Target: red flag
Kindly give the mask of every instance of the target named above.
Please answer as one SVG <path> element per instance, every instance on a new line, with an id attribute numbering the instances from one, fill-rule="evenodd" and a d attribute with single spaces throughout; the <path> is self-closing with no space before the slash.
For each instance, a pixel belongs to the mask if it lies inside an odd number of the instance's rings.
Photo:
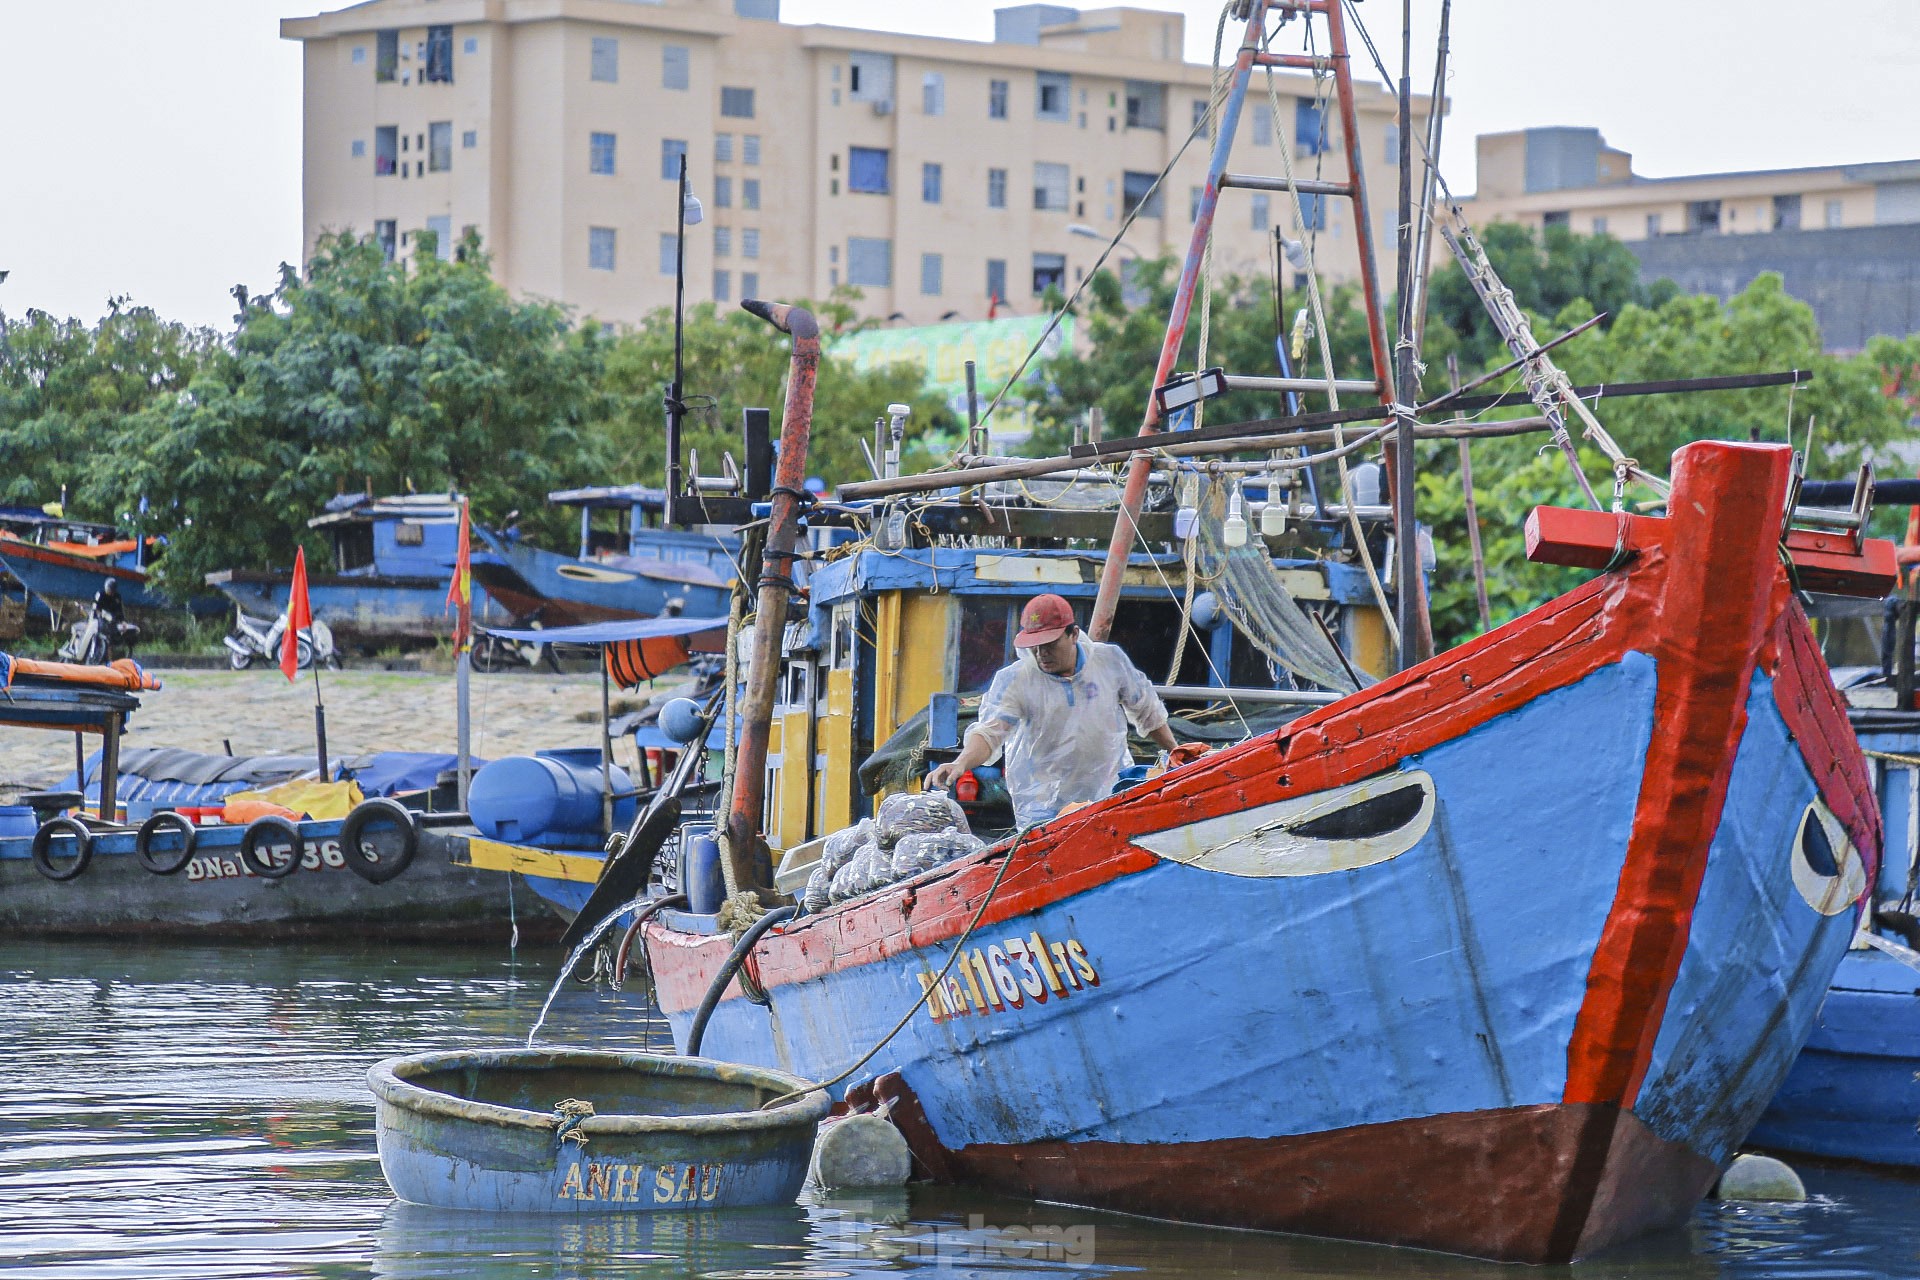
<path id="1" fill-rule="evenodd" d="M 456 608 L 456 613 L 453 639 L 456 655 L 471 648 L 471 575 L 469 505 L 463 498 L 460 504 L 460 522 L 455 563 L 446 601 L 447 606 Z"/>
<path id="2" fill-rule="evenodd" d="M 289 681 L 297 679 L 298 663 L 298 638 L 300 631 L 312 628 L 312 616 L 309 597 L 307 572 L 303 547 L 297 549 L 292 578 L 286 624 L 281 639 L 280 668 Z"/>

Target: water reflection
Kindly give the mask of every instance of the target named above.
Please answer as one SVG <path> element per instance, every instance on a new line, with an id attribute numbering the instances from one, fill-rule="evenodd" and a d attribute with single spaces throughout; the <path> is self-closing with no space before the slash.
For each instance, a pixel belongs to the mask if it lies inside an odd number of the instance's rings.
<path id="1" fill-rule="evenodd" d="M 559 1218 L 445 1211 L 394 1203 L 378 1171 L 365 1068 L 388 1054 L 519 1042 L 530 1024 L 555 967 L 491 952 L 436 949 L 239 948 L 0 944 L 0 1044 L 10 1071 L 0 1121 L 0 1274 L 42 1277 L 613 1277 L 892 1276 L 929 1267 L 946 1276 L 1429 1277 L 1456 1280 L 1526 1277 L 1863 1277 L 1920 1275 L 1912 1224 L 1920 1219 L 1920 1183 L 1849 1169 L 1802 1167 L 1816 1200 L 1802 1206 L 1706 1206 L 1688 1227 L 1568 1269 L 1516 1268 L 1371 1246 L 1185 1227 L 928 1186 L 890 1196 L 829 1197 L 766 1211 Z M 568 986 L 542 1038 L 612 1047 L 660 1045 L 661 1028 L 609 992 Z"/>

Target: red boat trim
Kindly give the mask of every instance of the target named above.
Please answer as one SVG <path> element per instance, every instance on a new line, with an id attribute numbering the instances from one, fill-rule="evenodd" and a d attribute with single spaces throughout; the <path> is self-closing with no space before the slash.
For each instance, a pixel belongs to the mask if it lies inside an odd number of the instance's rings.
<path id="1" fill-rule="evenodd" d="M 1825 802 L 1848 832 L 1867 869 L 1862 903 L 1877 881 L 1883 842 L 1882 816 L 1867 764 L 1848 719 L 1845 698 L 1834 686 L 1817 641 L 1798 603 L 1789 599 L 1768 641 L 1773 664 L 1773 696 L 1788 729 L 1794 738 Z"/>
<path id="2" fill-rule="evenodd" d="M 108 563 L 92 557 L 58 551 L 36 544 L 8 539 L 0 548 L 0 556 L 23 559 L 144 584 L 149 576 L 143 571 Z"/>
<path id="3" fill-rule="evenodd" d="M 1774 539 L 1754 537 L 1754 530 L 1778 526 L 1790 459 L 1784 447 L 1715 443 L 1688 445 L 1674 457 L 1674 486 L 1661 550 L 1642 557 L 1664 562 L 1664 573 L 1627 575 L 1632 591 L 1650 594 L 1651 650 L 1659 669 L 1652 735 L 1619 888 L 1590 965 L 1587 993 L 1568 1047 L 1565 1103 L 1610 1103 L 1629 1109 L 1641 1086 L 1689 936 L 1692 916 L 1746 718 L 1745 704 L 1758 654 L 1786 600 Z"/>

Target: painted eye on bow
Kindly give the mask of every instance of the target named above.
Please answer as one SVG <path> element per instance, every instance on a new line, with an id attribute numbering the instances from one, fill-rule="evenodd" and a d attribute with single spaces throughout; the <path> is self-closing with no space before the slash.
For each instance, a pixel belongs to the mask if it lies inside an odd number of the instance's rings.
<path id="1" fill-rule="evenodd" d="M 1415 846 L 1430 827 L 1435 803 L 1433 780 L 1422 770 L 1402 770 L 1304 796 L 1295 797 L 1134 838 L 1133 843 L 1166 860 L 1224 874 L 1257 878 L 1299 877 L 1359 869 L 1392 860 Z"/>
<path id="2" fill-rule="evenodd" d="M 1817 799 L 1808 806 L 1794 835 L 1791 866 L 1795 889 L 1816 912 L 1830 916 L 1845 912 L 1867 888 L 1864 864 L 1842 824 L 1825 804 Z"/>

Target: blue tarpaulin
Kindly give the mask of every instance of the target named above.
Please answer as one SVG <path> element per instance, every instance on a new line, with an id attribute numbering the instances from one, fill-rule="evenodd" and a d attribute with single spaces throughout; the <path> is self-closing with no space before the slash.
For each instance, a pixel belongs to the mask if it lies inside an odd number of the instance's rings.
<path id="1" fill-rule="evenodd" d="M 661 618 L 623 620 L 564 627 L 522 630 L 518 629 L 486 628 L 487 633 L 507 640 L 539 643 L 600 644 L 693 635 L 725 630 L 728 624 L 727 617 L 702 618 L 660 617 Z"/>

